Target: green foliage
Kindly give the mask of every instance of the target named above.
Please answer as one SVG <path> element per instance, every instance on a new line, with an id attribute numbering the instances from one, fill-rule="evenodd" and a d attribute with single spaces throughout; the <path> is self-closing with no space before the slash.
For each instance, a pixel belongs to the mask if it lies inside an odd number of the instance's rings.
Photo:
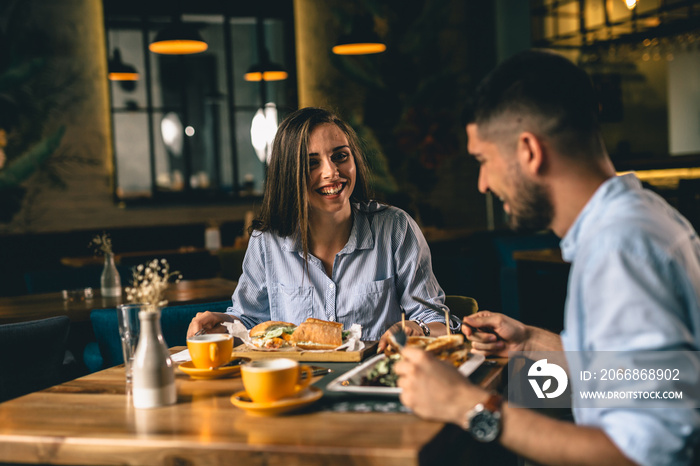
<path id="1" fill-rule="evenodd" d="M 0 171 L 0 189 L 12 188 L 17 186 L 31 175 L 59 146 L 65 132 L 65 127 L 61 126 L 53 135 L 44 139 L 34 146 L 29 150 L 11 161 L 5 169 Z"/>
<path id="2" fill-rule="evenodd" d="M 0 75 L 0 93 L 10 91 L 26 83 L 31 77 L 35 75 L 45 66 L 46 62 L 45 58 L 38 57 L 9 68 Z"/>
<path id="3" fill-rule="evenodd" d="M 460 116 L 471 82 L 463 45 L 467 36 L 465 29 L 466 7 L 459 1 L 441 1 L 421 0 L 408 2 L 397 0 L 364 0 L 360 2 L 339 4 L 332 13 L 340 25 L 348 29 L 357 15 L 372 15 L 375 27 L 375 31 L 387 45 L 387 50 L 381 54 L 360 56 L 339 56 L 329 53 L 330 62 L 347 78 L 361 85 L 365 90 L 362 124 L 354 126 L 361 137 L 371 136 L 370 143 L 374 157 L 368 157 L 375 175 L 379 175 L 377 190 L 395 195 L 388 197 L 388 201 L 407 210 L 418 210 L 425 204 L 438 181 L 437 172 L 445 162 L 463 152 L 464 129 L 460 122 Z M 349 31 L 341 30 L 338 35 Z"/>

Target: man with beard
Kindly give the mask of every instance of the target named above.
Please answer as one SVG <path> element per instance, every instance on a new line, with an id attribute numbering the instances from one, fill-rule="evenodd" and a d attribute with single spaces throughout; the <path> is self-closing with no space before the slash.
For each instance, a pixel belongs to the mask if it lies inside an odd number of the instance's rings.
<path id="1" fill-rule="evenodd" d="M 690 223 L 660 197 L 644 188 L 633 174 L 617 176 L 603 143 L 597 120 L 598 102 L 587 74 L 563 57 L 547 51 L 525 51 L 500 64 L 481 84 L 475 96 L 471 121 L 467 126 L 468 150 L 480 164 L 478 187 L 482 193 L 491 191 L 502 200 L 513 228 L 550 229 L 561 238 L 562 257 L 572 264 L 568 284 L 564 329 L 560 335 L 524 324 L 506 316 L 486 311 L 464 318 L 463 330 L 476 353 L 506 357 L 513 351 L 563 351 L 570 366 L 575 354 L 605 352 L 617 354 L 674 354 L 680 351 L 689 358 L 694 374 L 685 374 L 697 386 L 698 352 L 700 345 L 700 240 Z M 696 394 L 686 393 L 691 408 L 656 409 L 583 407 L 573 401 L 574 424 L 506 403 L 462 378 L 458 372 L 421 351 L 406 347 L 396 368 L 402 390 L 401 400 L 419 416 L 460 425 L 480 441 L 497 441 L 520 456 L 545 464 L 690 464 L 700 424 Z M 571 373 L 572 397 L 582 383 Z M 620 382 L 632 390 L 642 382 Z"/>

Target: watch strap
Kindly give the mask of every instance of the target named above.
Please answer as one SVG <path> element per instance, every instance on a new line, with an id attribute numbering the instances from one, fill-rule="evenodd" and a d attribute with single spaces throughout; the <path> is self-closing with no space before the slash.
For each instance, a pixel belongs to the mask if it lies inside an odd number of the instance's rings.
<path id="1" fill-rule="evenodd" d="M 489 397 L 483 404 L 485 409 L 491 412 L 496 412 L 500 411 L 503 401 L 502 397 L 498 394 L 492 392 Z"/>
<path id="2" fill-rule="evenodd" d="M 498 393 L 490 393 L 488 398 L 485 402 L 479 403 L 467 412 L 461 426 L 465 430 L 470 431 L 470 426 L 471 418 L 477 413 L 485 411 L 496 414 L 500 419 L 500 412 L 503 401 L 503 399 Z"/>
<path id="3" fill-rule="evenodd" d="M 423 332 L 424 336 L 430 336 L 430 329 L 423 321 L 419 320 L 414 320 L 419 326 Z"/>

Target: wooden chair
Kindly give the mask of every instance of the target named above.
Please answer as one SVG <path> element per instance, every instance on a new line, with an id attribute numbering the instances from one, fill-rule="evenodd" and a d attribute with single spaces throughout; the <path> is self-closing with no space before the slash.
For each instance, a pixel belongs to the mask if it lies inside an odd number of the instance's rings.
<path id="1" fill-rule="evenodd" d="M 474 298 L 456 295 L 447 295 L 445 298 L 445 304 L 450 310 L 451 314 L 457 316 L 460 320 L 464 317 L 476 313 L 478 310 L 478 303 Z"/>
<path id="2" fill-rule="evenodd" d="M 62 372 L 70 321 L 66 315 L 33 321 L 0 325 L 0 354 L 4 355 L 3 363 L 0 367 L 0 402 L 52 386 L 63 381 Z"/>
<path id="3" fill-rule="evenodd" d="M 478 310 L 478 303 L 474 298 L 456 295 L 445 295 L 445 304 L 450 310 L 450 317 L 452 322 L 451 327 L 453 332 L 458 331 L 461 327 L 462 318 L 477 312 Z"/>

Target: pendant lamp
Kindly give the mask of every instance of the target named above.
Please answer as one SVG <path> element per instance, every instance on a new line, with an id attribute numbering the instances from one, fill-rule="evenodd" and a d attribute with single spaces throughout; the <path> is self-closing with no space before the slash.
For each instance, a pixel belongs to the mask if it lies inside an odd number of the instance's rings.
<path id="1" fill-rule="evenodd" d="M 139 79 L 139 75 L 137 71 L 133 66 L 123 63 L 119 49 L 115 47 L 112 57 L 108 63 L 108 78 L 112 81 L 136 81 Z"/>
<path id="2" fill-rule="evenodd" d="M 265 48 L 263 52 L 261 62 L 253 65 L 248 69 L 244 76 L 244 80 L 253 82 L 260 81 L 278 81 L 287 79 L 288 74 L 282 65 L 272 63 L 269 58 L 269 51 Z"/>
<path id="3" fill-rule="evenodd" d="M 349 33 L 341 36 L 336 44 L 332 49 L 332 52 L 338 55 L 362 55 L 380 53 L 386 51 L 386 46 L 374 30 L 374 22 L 371 16 L 366 15 L 354 18 L 352 27 Z"/>
<path id="4" fill-rule="evenodd" d="M 264 19 L 260 14 L 256 19 L 256 33 L 258 45 L 258 56 L 259 62 L 251 66 L 244 75 L 244 79 L 251 82 L 268 81 L 278 81 L 287 79 L 288 73 L 282 65 L 271 62 L 268 50 L 265 43 L 264 26 Z M 265 103 L 264 97 L 261 103 Z"/>
<path id="5" fill-rule="evenodd" d="M 194 26 L 183 23 L 179 18 L 168 26 L 158 32 L 153 42 L 150 43 L 149 50 L 155 53 L 171 55 L 180 55 L 200 53 L 208 50 L 208 45 L 201 36 Z"/>

